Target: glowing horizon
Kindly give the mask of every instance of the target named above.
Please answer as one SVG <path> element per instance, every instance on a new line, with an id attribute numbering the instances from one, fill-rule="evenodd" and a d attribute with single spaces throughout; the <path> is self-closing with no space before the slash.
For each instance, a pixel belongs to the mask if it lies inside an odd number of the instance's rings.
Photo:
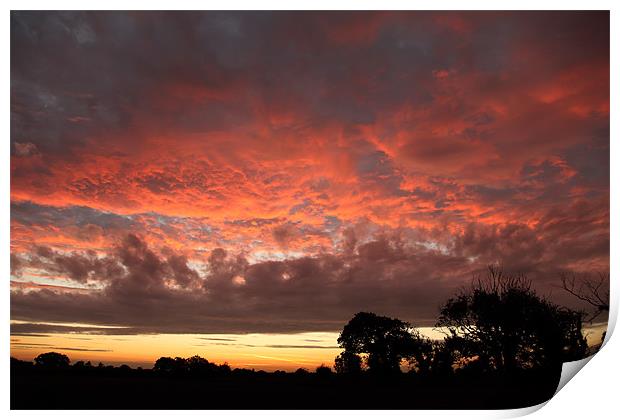
<path id="1" fill-rule="evenodd" d="M 293 371 L 303 367 L 311 371 L 321 365 L 332 367 L 335 358 L 342 350 L 337 343 L 338 332 L 314 332 L 295 334 L 204 334 L 100 335 L 78 333 L 60 334 L 44 334 L 28 333 L 11 335 L 11 356 L 22 360 L 31 361 L 39 354 L 50 351 L 68 354 L 72 363 L 80 360 L 89 361 L 94 365 L 100 362 L 117 366 L 124 364 L 134 367 L 151 368 L 158 357 L 188 357 L 198 355 L 218 364 L 228 363 L 233 368 L 245 368 L 270 371 L 280 370 Z M 602 334 L 607 328 L 607 323 L 597 323 L 584 328 L 589 347 L 600 344 Z M 422 327 L 417 329 L 424 337 L 436 340 L 442 340 L 445 334 L 433 327 Z"/>

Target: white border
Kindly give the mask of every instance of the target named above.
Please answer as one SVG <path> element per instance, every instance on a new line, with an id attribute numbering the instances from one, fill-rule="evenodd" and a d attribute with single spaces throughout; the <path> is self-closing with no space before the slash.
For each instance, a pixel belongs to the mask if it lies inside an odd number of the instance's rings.
<path id="1" fill-rule="evenodd" d="M 10 37 L 9 10 L 44 10 L 53 9 L 98 10 L 102 9 L 123 10 L 170 10 L 174 9 L 211 10 L 259 9 L 272 10 L 406 10 L 410 9 L 423 10 L 611 10 L 611 139 L 618 139 L 618 112 L 614 99 L 618 91 L 617 77 L 620 73 L 617 54 L 619 26 L 617 2 L 593 0 L 585 1 L 565 0 L 561 2 L 525 0 L 500 2 L 487 0 L 466 1 L 446 0 L 441 2 L 392 0 L 373 1 L 369 0 L 343 1 L 326 0 L 298 1 L 271 0 L 255 1 L 230 0 L 225 2 L 205 2 L 186 0 L 165 1 L 157 0 L 139 2 L 113 0 L 84 2 L 75 0 L 45 1 L 9 1 L 2 32 L 3 81 L 2 122 L 5 139 L 0 154 L 3 172 L 0 178 L 0 193 L 1 207 L 0 232 L 2 240 L 0 259 L 4 275 L 8 277 L 10 254 L 10 183 L 9 179 L 10 167 L 10 69 L 9 65 Z M 367 411 L 212 411 L 208 412 L 184 411 L 118 411 L 113 414 L 116 418 L 151 417 L 191 417 L 208 415 L 217 418 L 238 418 L 250 416 L 257 419 L 288 420 L 292 418 L 309 419 L 317 416 L 333 418 L 354 418 L 358 420 L 376 420 L 378 415 L 388 415 L 392 419 L 409 419 L 413 416 L 420 417 L 472 419 L 513 417 L 535 412 L 532 418 L 606 418 L 618 408 L 615 386 L 620 372 L 618 339 L 608 334 L 605 347 L 579 374 L 577 379 L 569 382 L 549 403 L 528 409 L 495 411 L 389 411 L 385 412 Z M 5 317 L 2 325 L 2 376 L 0 398 L 4 409 L 9 410 L 9 334 L 10 300 L 8 281 L 5 282 L 2 304 Z M 619 261 L 617 220 L 620 208 L 617 181 L 620 177 L 619 167 L 611 164 L 611 261 Z M 111 413 L 100 411 L 58 411 L 36 412 L 10 412 L 11 417 L 28 418 L 44 415 L 48 419 L 93 417 L 108 418 Z M 618 296 L 617 267 L 613 263 L 611 269 L 612 289 L 612 311 L 610 315 L 610 331 L 617 318 Z M 618 149 L 612 140 L 610 150 L 612 162 L 619 163 Z M 70 398 L 71 390 L 67 390 L 67 397 Z"/>

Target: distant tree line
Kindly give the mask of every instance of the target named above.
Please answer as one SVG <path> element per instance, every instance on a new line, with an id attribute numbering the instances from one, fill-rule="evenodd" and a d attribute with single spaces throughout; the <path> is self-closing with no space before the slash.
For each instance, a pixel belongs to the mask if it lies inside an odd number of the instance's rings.
<path id="1" fill-rule="evenodd" d="M 202 357 L 197 355 L 188 358 L 176 357 L 159 357 L 151 369 L 133 368 L 125 364 L 119 366 L 105 365 L 101 363 L 94 365 L 89 361 L 78 361 L 72 364 L 68 356 L 57 352 L 49 352 L 38 355 L 33 362 L 24 361 L 11 357 L 11 367 L 14 371 L 25 372 L 33 372 L 90 374 L 130 375 L 134 374 L 159 376 L 165 378 L 196 378 L 238 376 L 263 376 L 267 375 L 280 376 L 294 375 L 299 378 L 314 375 L 318 377 L 328 377 L 334 373 L 329 366 L 320 365 L 312 372 L 304 368 L 300 368 L 293 372 L 287 372 L 280 370 L 271 373 L 261 370 L 242 368 L 231 368 L 227 363 L 219 364 L 213 363 Z"/>
<path id="2" fill-rule="evenodd" d="M 231 369 L 227 363 L 218 365 L 210 362 L 206 359 L 196 355 L 188 358 L 174 357 L 161 357 L 154 363 L 153 371 L 162 374 L 185 374 L 203 376 L 203 375 L 214 376 L 225 375 L 230 373 Z"/>

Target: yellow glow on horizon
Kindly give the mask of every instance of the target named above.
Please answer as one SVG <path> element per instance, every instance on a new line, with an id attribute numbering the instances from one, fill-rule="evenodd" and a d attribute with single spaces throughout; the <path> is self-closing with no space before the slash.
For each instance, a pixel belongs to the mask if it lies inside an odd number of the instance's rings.
<path id="1" fill-rule="evenodd" d="M 338 332 L 310 332 L 294 334 L 184 334 L 116 335 L 75 333 L 57 334 L 11 335 L 11 355 L 22 360 L 31 360 L 39 354 L 49 351 L 57 351 L 68 355 L 72 362 L 83 360 L 96 364 L 101 362 L 118 365 L 124 363 L 133 366 L 151 367 L 156 359 L 163 356 L 189 357 L 195 355 L 199 355 L 215 363 L 229 363 L 232 368 L 241 367 L 270 370 L 282 369 L 294 370 L 300 367 L 313 369 L 322 364 L 331 366 L 336 356 L 341 350 L 337 345 Z M 420 328 L 422 333 L 431 338 L 441 338 L 441 334 L 431 328 Z"/>
<path id="2" fill-rule="evenodd" d="M 54 334 L 11 335 L 11 356 L 23 360 L 33 360 L 37 355 L 45 352 L 54 351 L 68 355 L 72 363 L 81 360 L 114 365 L 127 364 L 133 367 L 151 368 L 158 358 L 163 356 L 180 357 L 188 357 L 198 355 L 218 364 L 227 362 L 232 368 L 251 368 L 269 371 L 280 369 L 290 371 L 301 367 L 312 370 L 322 364 L 332 367 L 335 356 L 342 350 L 337 345 L 338 332 L 310 332 L 293 334 L 165 334 L 119 335 L 76 333 Z M 584 329 L 590 345 L 598 344 L 602 333 L 606 328 L 607 324 L 597 324 Z M 418 328 L 424 336 L 434 339 L 441 339 L 444 335 L 433 327 Z"/>
<path id="3" fill-rule="evenodd" d="M 243 367 L 270 370 L 281 369 L 291 370 L 299 367 L 314 368 L 323 363 L 331 365 L 335 357 L 340 351 L 337 345 L 337 333 L 265 334 L 248 334 L 244 335 L 226 334 L 205 335 L 199 334 L 110 335 L 70 333 L 68 334 L 15 335 L 11 336 L 11 355 L 22 360 L 32 360 L 38 354 L 49 351 L 57 351 L 68 355 L 72 362 L 80 360 L 89 360 L 93 363 L 127 364 L 131 366 L 151 367 L 156 359 L 163 356 L 186 357 L 198 355 L 216 363 L 228 363 L 233 367 Z"/>

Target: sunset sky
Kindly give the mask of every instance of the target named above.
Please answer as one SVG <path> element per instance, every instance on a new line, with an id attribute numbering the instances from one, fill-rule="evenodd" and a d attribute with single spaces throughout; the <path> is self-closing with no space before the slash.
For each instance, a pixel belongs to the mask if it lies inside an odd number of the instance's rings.
<path id="1" fill-rule="evenodd" d="M 28 360 L 44 351 L 60 351 L 75 359 L 150 366 L 157 356 L 198 354 L 210 360 L 263 369 L 307 367 L 334 362 L 337 332 L 358 311 L 372 311 L 412 322 L 431 337 L 439 306 L 491 263 L 528 274 L 537 290 L 559 303 L 576 306 L 558 287 L 560 271 L 609 271 L 609 14 L 605 12 L 167 12 L 12 12 L 11 17 L 11 354 Z"/>

